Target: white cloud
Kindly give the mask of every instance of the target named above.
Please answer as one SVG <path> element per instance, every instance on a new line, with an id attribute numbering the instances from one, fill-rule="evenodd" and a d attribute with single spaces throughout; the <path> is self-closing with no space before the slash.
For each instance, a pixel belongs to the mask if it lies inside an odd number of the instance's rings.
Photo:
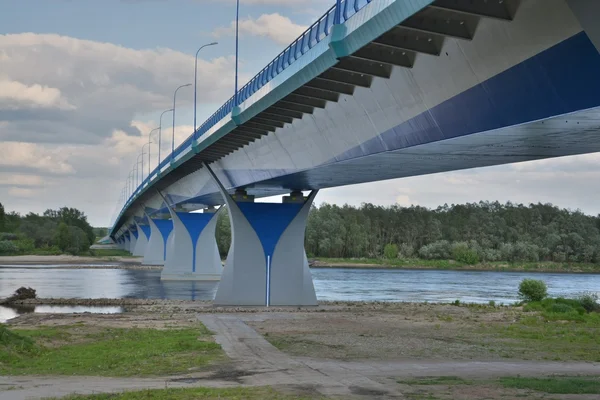
<path id="1" fill-rule="evenodd" d="M 37 175 L 14 174 L 12 173 L 0 173 L 0 186 L 39 186 L 43 184 L 43 180 L 41 176 Z"/>
<path id="2" fill-rule="evenodd" d="M 130 135 L 140 135 L 130 123 L 138 115 L 153 115 L 171 106 L 173 91 L 179 85 L 192 82 L 194 73 L 194 56 L 169 49 L 156 49 L 138 50 L 112 44 L 80 39 L 52 34 L 23 33 L 0 35 L 0 45 L 2 57 L 2 76 L 0 82 L 0 120 L 6 121 L 0 128 L 0 140 L 65 143 L 97 144 L 118 129 Z M 232 88 L 233 61 L 232 57 L 219 57 L 208 61 L 199 58 L 198 65 L 199 70 L 198 87 L 200 105 L 219 103 L 227 99 Z M 192 91 L 182 92 L 178 96 L 178 106 L 184 108 L 192 105 Z M 39 107 L 35 110 L 15 110 L 14 103 L 20 108 L 22 104 Z M 68 112 L 75 107 L 78 112 Z M 7 103 L 14 106 L 6 107 Z"/>
<path id="3" fill-rule="evenodd" d="M 291 43 L 301 35 L 308 27 L 306 26 L 295 24 L 292 20 L 277 13 L 271 14 L 264 14 L 255 19 L 251 17 L 239 20 L 239 27 L 240 35 L 247 34 L 255 36 L 267 37 L 277 43 L 286 45 Z M 219 28 L 212 33 L 216 37 L 220 37 L 226 35 L 235 35 L 235 20 L 227 27 Z"/>
<path id="4" fill-rule="evenodd" d="M 11 196 L 19 198 L 32 198 L 39 194 L 38 190 L 30 188 L 13 187 L 8 190 L 8 194 Z"/>
<path id="5" fill-rule="evenodd" d="M 72 110 L 76 108 L 73 105 L 69 104 L 68 100 L 63 97 L 59 89 L 35 84 L 29 86 L 17 81 L 0 80 L 0 108 L 10 110 L 16 110 L 24 107 L 43 108 L 56 108 L 64 110 Z"/>
<path id="6" fill-rule="evenodd" d="M 21 169 L 32 169 L 51 174 L 67 174 L 75 172 L 72 166 L 67 160 L 69 156 L 69 152 L 64 149 L 52 149 L 31 143 L 15 142 L 7 142 L 0 145 L 0 167 L 11 167 Z"/>

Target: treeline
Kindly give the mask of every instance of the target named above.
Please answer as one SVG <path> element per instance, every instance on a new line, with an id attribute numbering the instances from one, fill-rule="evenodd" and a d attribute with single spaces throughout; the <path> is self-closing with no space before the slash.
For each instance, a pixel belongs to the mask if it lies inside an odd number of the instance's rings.
<path id="1" fill-rule="evenodd" d="M 41 215 L 30 213 L 23 216 L 15 212 L 6 212 L 4 208 L 0 203 L 0 255 L 33 254 L 57 254 L 68 253 L 76 255 L 88 251 L 96 236 L 84 213 L 76 209 L 64 207 L 58 210 L 47 210 Z"/>
<path id="2" fill-rule="evenodd" d="M 435 259 L 447 259 L 454 258 L 464 262 L 475 263 L 481 261 L 503 261 L 522 262 L 526 261 L 593 262 L 600 263 L 600 218 L 586 215 L 580 212 L 561 209 L 550 204 L 533 204 L 526 206 L 520 204 L 492 202 L 481 202 L 472 204 L 444 206 L 433 209 L 415 206 L 409 207 L 392 206 L 386 207 L 364 204 L 359 208 L 326 204 L 312 210 L 307 227 L 306 252 L 315 257 L 393 257 Z"/>
<path id="3" fill-rule="evenodd" d="M 586 215 L 580 212 L 561 209 L 550 204 L 532 204 L 528 206 L 520 204 L 492 202 L 481 202 L 471 204 L 444 206 L 432 209 L 417 206 L 403 207 L 397 205 L 386 207 L 364 204 L 358 207 L 324 204 L 311 210 L 307 226 L 305 247 L 308 257 L 346 258 L 398 258 L 453 259 L 470 264 L 492 261 L 527 262 L 546 261 L 600 263 L 600 218 Z M 223 213 L 218 224 L 217 239 L 223 256 L 227 253 L 230 236 L 229 222 Z"/>

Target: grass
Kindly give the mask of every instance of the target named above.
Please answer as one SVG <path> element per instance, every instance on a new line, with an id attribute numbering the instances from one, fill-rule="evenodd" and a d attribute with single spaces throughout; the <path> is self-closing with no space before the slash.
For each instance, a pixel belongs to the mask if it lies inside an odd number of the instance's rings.
<path id="1" fill-rule="evenodd" d="M 222 359 L 223 355 L 219 345 L 213 342 L 209 332 L 202 326 L 196 328 L 161 330 L 132 328 L 128 329 L 101 328 L 82 326 L 61 327 L 10 331 L 5 342 L 0 343 L 0 375 L 35 375 L 40 374 L 63 375 L 130 376 L 152 376 L 187 372 L 189 368 L 203 367 Z"/>
<path id="2" fill-rule="evenodd" d="M 534 262 L 508 262 L 504 261 L 490 262 L 485 262 L 474 265 L 470 265 L 452 260 L 428 260 L 416 258 L 399 259 L 359 258 L 322 258 L 320 257 L 315 259 L 325 265 L 330 264 L 333 266 L 351 266 L 355 264 L 368 264 L 390 268 L 407 269 L 428 269 L 451 270 L 478 270 L 501 271 L 542 272 L 568 272 L 591 273 L 600 273 L 600 264 L 580 263 Z"/>
<path id="3" fill-rule="evenodd" d="M 509 377 L 500 379 L 500 384 L 505 387 L 519 389 L 527 389 L 554 394 L 600 394 L 600 377 L 563 377 L 541 378 Z"/>
<path id="4" fill-rule="evenodd" d="M 90 250 L 90 255 L 96 257 L 133 257 L 132 254 L 125 250 L 119 249 L 92 249 L 94 250 Z"/>
<path id="5" fill-rule="evenodd" d="M 397 382 L 401 384 L 414 385 L 471 385 L 472 382 L 459 377 L 453 376 L 438 376 L 440 377 L 422 378 L 416 378 L 408 380 L 398 380 Z"/>
<path id="6" fill-rule="evenodd" d="M 482 328 L 484 333 L 491 333 L 495 340 L 499 340 L 505 357 L 526 359 L 539 358 L 558 361 L 573 360 L 600 362 L 600 313 L 580 313 L 576 307 L 564 308 L 560 306 L 557 310 L 556 305 L 576 301 L 572 300 L 548 299 L 542 302 L 529 304 L 524 307 L 525 311 L 531 311 L 517 314 L 516 322 L 505 324 L 488 324 Z"/>
<path id="7" fill-rule="evenodd" d="M 31 356 L 35 355 L 39 350 L 32 339 L 27 337 L 22 336 L 11 331 L 2 324 L 0 324 L 0 370 L 4 364 L 8 363 L 16 357 Z"/>
<path id="8" fill-rule="evenodd" d="M 325 399 L 325 397 L 304 396 L 300 395 L 284 394 L 269 387 L 259 387 L 257 388 L 228 388 L 224 389 L 208 388 L 165 389 L 137 391 L 113 394 L 76 395 L 61 398 L 65 400 L 171 400 L 194 400 L 198 399 L 215 400 L 292 400 Z"/>

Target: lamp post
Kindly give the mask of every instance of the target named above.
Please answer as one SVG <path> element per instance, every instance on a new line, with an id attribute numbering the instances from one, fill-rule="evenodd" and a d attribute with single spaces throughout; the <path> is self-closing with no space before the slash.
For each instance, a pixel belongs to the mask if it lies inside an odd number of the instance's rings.
<path id="1" fill-rule="evenodd" d="M 149 137 L 147 145 L 149 146 L 148 149 L 148 177 L 150 177 L 151 171 L 151 148 L 150 144 L 152 143 L 151 140 L 152 133 L 160 129 L 158 128 L 154 128 L 156 129 L 151 130 L 149 134 Z"/>
<path id="2" fill-rule="evenodd" d="M 134 172 L 133 168 L 132 171 L 130 171 L 127 182 L 128 190 L 128 194 L 127 203 L 129 200 L 129 196 L 130 198 L 133 192 L 133 170 Z"/>
<path id="3" fill-rule="evenodd" d="M 237 0 L 236 9 L 236 25 L 235 32 L 236 38 L 235 61 L 235 83 L 234 102 L 234 106 L 238 106 L 238 69 L 239 61 L 238 63 L 239 51 L 239 18 L 240 0 Z"/>
<path id="4" fill-rule="evenodd" d="M 194 128 L 194 133 L 197 129 L 196 120 L 197 112 L 197 69 L 198 55 L 200 51 L 204 48 L 209 46 L 213 46 L 218 44 L 217 42 L 213 42 L 202 46 L 197 50 L 195 58 L 194 80 L 194 122 L 193 126 Z"/>
<path id="5" fill-rule="evenodd" d="M 173 162 L 174 152 L 174 141 L 175 127 L 176 107 L 176 97 L 178 90 L 184 87 L 192 86 L 191 82 L 190 84 L 185 84 L 180 86 L 176 89 L 174 93 L 173 108 L 173 116 L 172 137 L 172 147 L 171 158 L 171 162 Z"/>
<path id="6" fill-rule="evenodd" d="M 137 157 L 137 161 L 135 166 L 136 170 L 136 178 L 137 180 L 136 191 L 140 184 L 140 171 L 139 167 L 140 161 L 140 156 L 146 155 L 145 154 L 142 149 L 142 153 Z M 142 162 L 143 164 L 143 160 L 142 158 Z"/>
<path id="7" fill-rule="evenodd" d="M 141 164 L 141 183 L 143 186 L 144 180 L 143 174 L 144 172 L 144 165 L 143 167 L 144 161 L 144 157 L 142 157 Z M 142 147 L 142 156 L 145 155 L 144 150 L 145 147 L 150 145 L 152 143 L 149 139 L 149 142 L 144 144 Z M 148 178 L 150 174 L 149 172 L 148 176 Z M 150 155 L 149 151 L 148 154 Z"/>
<path id="8" fill-rule="evenodd" d="M 162 118 L 166 113 L 174 111 L 173 107 L 172 109 L 166 110 L 161 114 L 159 121 L 159 130 L 158 149 L 159 147 L 158 156 L 158 164 L 157 164 L 159 167 L 161 160 L 161 147 L 162 141 L 161 137 L 162 129 Z"/>

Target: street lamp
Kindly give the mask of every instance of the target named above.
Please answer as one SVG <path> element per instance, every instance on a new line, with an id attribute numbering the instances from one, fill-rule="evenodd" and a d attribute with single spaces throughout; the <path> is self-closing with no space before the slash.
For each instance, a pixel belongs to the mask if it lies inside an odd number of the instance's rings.
<path id="1" fill-rule="evenodd" d="M 172 138 L 172 147 L 171 158 L 171 162 L 173 161 L 174 151 L 174 142 L 175 126 L 176 106 L 176 97 L 178 90 L 184 87 L 192 86 L 191 82 L 188 84 L 182 85 L 177 88 L 174 93 L 173 110 L 173 117 Z"/>
<path id="2" fill-rule="evenodd" d="M 143 186 L 144 180 L 143 174 L 144 172 L 144 168 L 143 164 L 144 162 L 144 158 L 142 157 L 141 166 L 141 183 Z M 150 146 L 151 142 L 152 143 L 149 139 L 149 142 L 144 144 L 142 147 L 142 156 L 145 154 L 144 152 L 144 148 L 147 146 Z M 149 149 L 148 155 L 150 156 L 150 151 Z M 149 171 L 148 178 L 150 174 L 150 172 Z"/>
<path id="3" fill-rule="evenodd" d="M 139 160 L 140 156 L 146 155 L 145 154 L 142 149 L 142 153 L 137 157 L 137 161 L 135 166 L 136 170 L 136 174 L 137 184 L 136 191 L 140 184 L 139 178 L 140 172 L 139 166 L 140 162 Z M 143 160 L 142 158 L 142 162 L 143 164 Z M 142 172 L 143 174 L 143 171 Z"/>
<path id="4" fill-rule="evenodd" d="M 127 201 L 129 201 L 129 196 L 130 198 L 133 193 L 133 172 L 134 170 L 132 169 L 129 174 L 127 182 L 128 190 L 128 196 Z"/>
<path id="5" fill-rule="evenodd" d="M 160 129 L 161 128 L 156 128 L 152 130 L 151 130 L 149 134 L 148 145 L 148 177 L 150 177 L 151 171 L 151 148 L 150 144 L 152 143 L 151 140 L 152 133 Z"/>
<path id="6" fill-rule="evenodd" d="M 213 46 L 218 44 L 217 42 L 213 42 L 202 46 L 197 50 L 195 58 L 194 84 L 194 123 L 193 125 L 194 129 L 194 133 L 197 129 L 196 120 L 197 110 L 197 69 L 198 55 L 200 51 L 204 48 L 209 46 Z"/>
<path id="7" fill-rule="evenodd" d="M 159 134 L 158 145 L 159 149 L 158 156 L 158 166 L 160 165 L 161 157 L 161 147 L 162 141 L 161 137 L 162 127 L 162 118 L 164 114 L 170 112 L 174 111 L 173 107 L 172 109 L 166 110 L 161 114 L 159 121 L 160 121 L 159 126 Z"/>
<path id="8" fill-rule="evenodd" d="M 234 106 L 238 107 L 238 68 L 239 62 L 238 64 L 239 48 L 239 18 L 240 0 L 237 0 L 236 11 L 236 27 L 235 31 L 236 39 L 235 62 L 235 83 L 234 102 Z"/>

